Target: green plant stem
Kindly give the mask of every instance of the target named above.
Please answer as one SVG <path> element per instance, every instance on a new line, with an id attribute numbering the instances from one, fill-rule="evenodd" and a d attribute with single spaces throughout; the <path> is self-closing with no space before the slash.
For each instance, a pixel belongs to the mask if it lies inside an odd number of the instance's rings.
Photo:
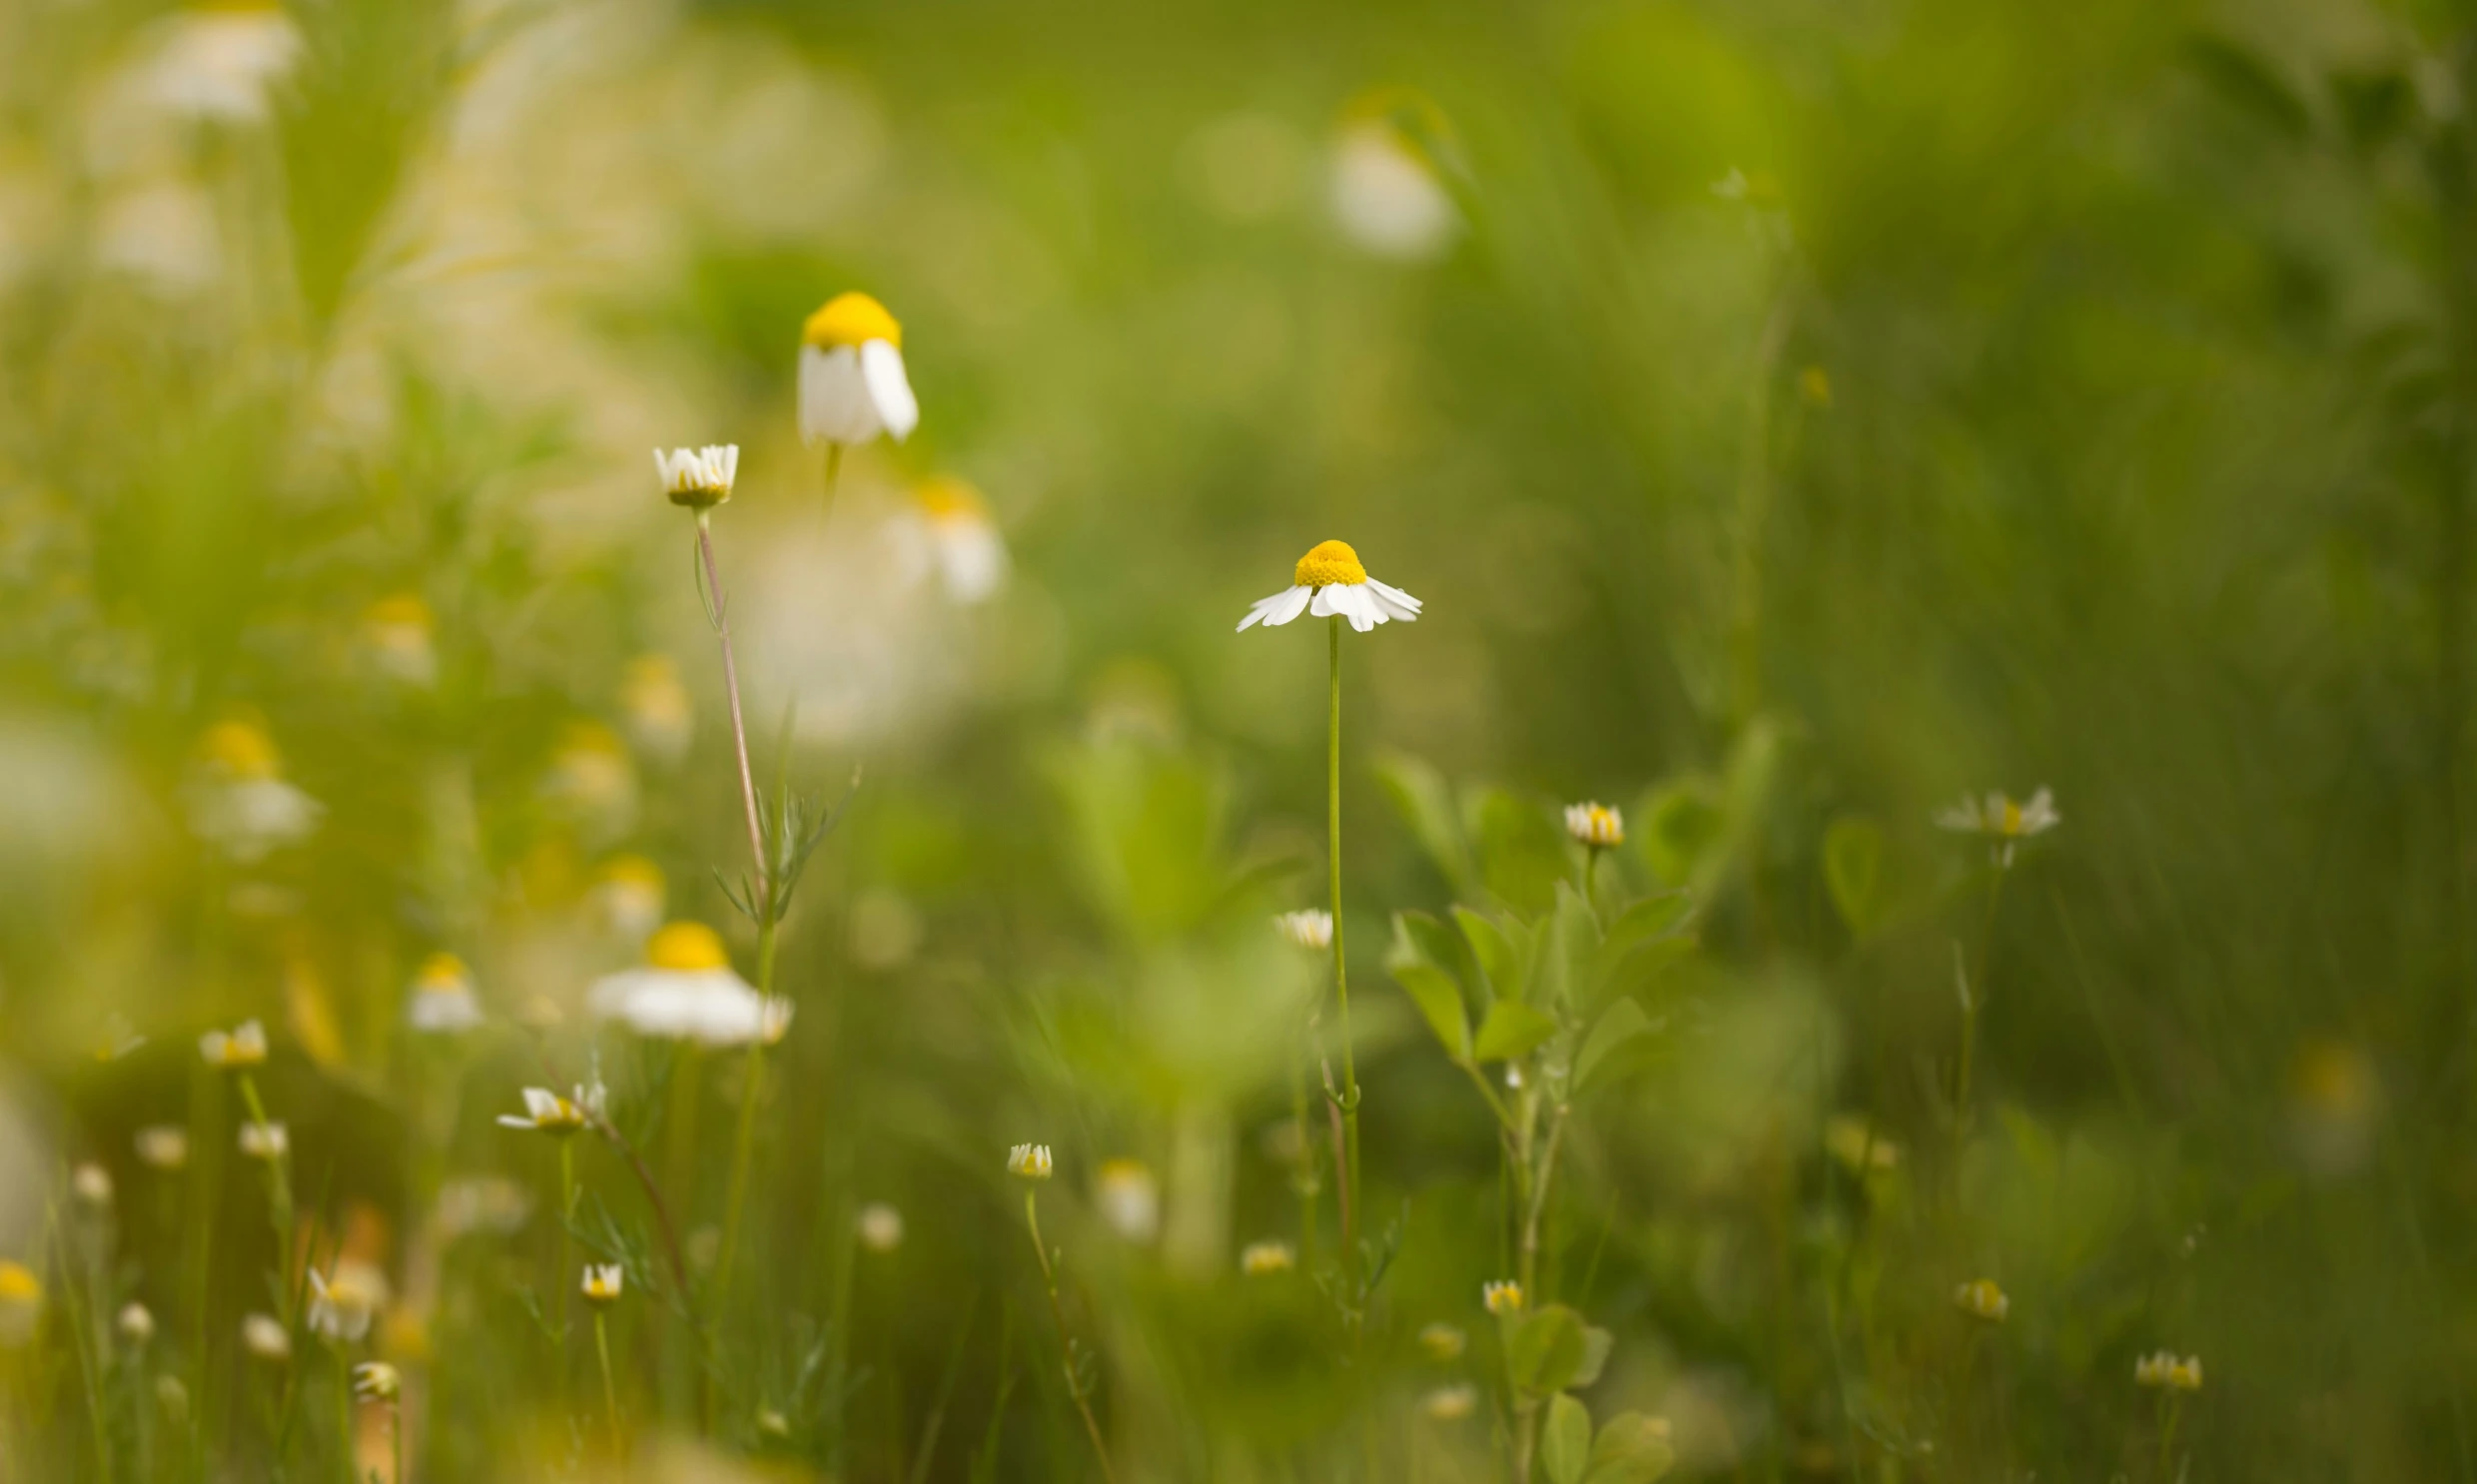
<path id="1" fill-rule="evenodd" d="M 559 1139 L 560 1163 L 560 1241 L 558 1266 L 554 1274 L 554 1285 L 559 1294 L 558 1361 L 558 1382 L 564 1416 L 569 1390 L 569 1337 L 577 1268 L 574 1262 L 572 1224 L 575 1202 L 573 1137 L 563 1134 Z"/>
<path id="2" fill-rule="evenodd" d="M 595 1340 L 614 1458 L 625 1453 L 608 1344 L 605 1314 L 598 1307 L 594 1314 Z"/>
<path id="3" fill-rule="evenodd" d="M 1963 1023 L 1954 1090 L 1953 1189 L 1958 1198 L 1961 1161 L 1970 1129 L 1970 1106 L 1978 1025 L 1988 994 L 1987 979 L 1992 961 L 1992 943 L 2001 891 L 2008 868 L 2001 858 L 1990 886 L 1981 928 L 1978 961 L 1963 1006 Z"/>
<path id="4" fill-rule="evenodd" d="M 1342 1112 L 1346 1168 L 1340 1172 L 1344 1263 L 1355 1288 L 1359 1265 L 1356 1225 L 1360 1204 L 1359 1087 L 1357 1083 L 1347 988 L 1341 889 L 1341 683 L 1340 654 L 1341 616 L 1328 618 L 1328 850 L 1333 974 L 1342 1048 L 1343 1072 Z"/>
<path id="5" fill-rule="evenodd" d="M 1026 1210 L 1028 1227 L 1040 1266 L 1049 1302 L 1058 1331 L 1068 1388 L 1097 1454 L 1105 1481 L 1115 1484 L 1115 1473 L 1107 1446 L 1092 1410 L 1076 1365 L 1071 1338 L 1059 1292 L 1055 1271 L 1038 1225 L 1036 1189 L 1026 1189 Z"/>
<path id="6" fill-rule="evenodd" d="M 718 1322 L 727 1309 L 753 1154 L 754 1132 L 764 1073 L 765 1041 L 761 1033 L 749 1046 L 745 1062 L 722 1241 L 716 1275 L 714 1311 Z M 771 999 L 776 943 L 776 928 L 770 892 L 765 899 L 765 914 L 760 927 L 757 988 L 761 1002 Z"/>
<path id="7" fill-rule="evenodd" d="M 333 1350 L 338 1379 L 339 1456 L 345 1484 L 355 1484 L 358 1474 L 355 1422 L 355 1398 L 350 1365 L 343 1347 L 340 1343 Z"/>
<path id="8" fill-rule="evenodd" d="M 2159 1426 L 2160 1437 L 2156 1465 L 2156 1477 L 2160 1484 L 2166 1484 L 2170 1478 L 2169 1465 L 2173 1442 L 2181 1410 L 2181 1399 L 2170 1387 L 2161 1397 L 2159 1408 L 2160 1417 Z"/>
<path id="9" fill-rule="evenodd" d="M 697 541 L 710 598 L 709 615 L 720 646 L 746 823 L 756 875 L 753 901 L 770 901 L 767 862 L 748 749 L 733 647 L 728 627 L 726 598 L 720 585 L 710 534 L 710 511 L 700 511 L 697 518 Z"/>
<path id="10" fill-rule="evenodd" d="M 289 1175 L 289 1154 L 275 1151 L 268 1161 L 270 1212 L 279 1248 L 279 1295 L 281 1318 L 289 1332 L 294 1326 L 296 1307 L 294 1300 L 294 1207 Z M 237 1081 L 252 1121 L 264 1130 L 272 1126 L 252 1078 L 244 1072 Z"/>
<path id="11" fill-rule="evenodd" d="M 1540 1234 L 1553 1173 L 1569 1109 L 1562 1102 L 1554 1110 L 1545 1143 L 1526 1182 L 1530 1187 L 1520 1253 L 1520 1278 L 1525 1304 L 1538 1303 L 1537 1271 Z"/>

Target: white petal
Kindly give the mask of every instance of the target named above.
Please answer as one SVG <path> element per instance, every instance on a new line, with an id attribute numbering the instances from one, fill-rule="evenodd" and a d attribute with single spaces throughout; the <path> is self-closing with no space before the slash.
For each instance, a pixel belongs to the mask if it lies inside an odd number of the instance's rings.
<path id="1" fill-rule="evenodd" d="M 1340 584 L 1328 584 L 1314 589 L 1314 596 L 1308 610 L 1312 616 L 1329 617 L 1340 611 L 1338 594 L 1341 590 Z"/>
<path id="2" fill-rule="evenodd" d="M 1347 584 L 1341 610 L 1347 614 L 1354 630 L 1363 633 L 1385 621 L 1385 616 L 1377 606 L 1373 597 L 1362 584 Z"/>
<path id="3" fill-rule="evenodd" d="M 1366 584 L 1377 597 L 1397 607 L 1407 610 L 1409 615 L 1414 616 L 1424 608 L 1422 602 L 1409 594 L 1371 577 Z"/>
<path id="4" fill-rule="evenodd" d="M 1313 590 L 1303 586 L 1294 586 L 1279 593 L 1257 601 L 1237 629 L 1241 632 L 1259 622 L 1271 627 L 1291 621 L 1307 603 Z"/>
<path id="5" fill-rule="evenodd" d="M 852 445 L 872 439 L 883 427 L 857 353 L 848 346 L 825 350 L 815 347 L 802 347 L 799 364 L 799 412 L 803 442 L 830 441 Z"/>
<path id="6" fill-rule="evenodd" d="M 859 367 L 875 411 L 892 437 L 901 442 L 918 422 L 919 413 L 917 401 L 909 385 L 901 353 L 886 341 L 868 341 L 859 350 Z"/>

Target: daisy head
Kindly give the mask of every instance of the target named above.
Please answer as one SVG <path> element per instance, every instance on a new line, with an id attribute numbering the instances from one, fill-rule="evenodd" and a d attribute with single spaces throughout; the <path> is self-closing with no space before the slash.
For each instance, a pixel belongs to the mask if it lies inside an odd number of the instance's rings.
<path id="1" fill-rule="evenodd" d="M 1007 1162 L 1009 1172 L 1031 1181 L 1046 1181 L 1053 1174 L 1053 1160 L 1050 1148 L 1045 1144 L 1022 1143 L 1011 1147 Z"/>
<path id="2" fill-rule="evenodd" d="M 1521 1284 L 1512 1280 L 1495 1280 L 1483 1284 L 1483 1305 L 1490 1314 L 1502 1317 L 1520 1312 L 1523 1307 L 1524 1296 Z"/>
<path id="3" fill-rule="evenodd" d="M 24 1344 L 33 1337 L 44 1304 L 44 1287 L 32 1268 L 16 1260 L 0 1259 L 0 1346 L 14 1347 Z"/>
<path id="4" fill-rule="evenodd" d="M 620 1264 L 588 1264 L 583 1268 L 580 1280 L 580 1293 L 587 1302 L 597 1307 L 608 1306 L 622 1296 L 624 1285 L 624 1271 Z"/>
<path id="5" fill-rule="evenodd" d="M 189 1138 L 186 1129 L 174 1124 L 147 1125 L 137 1130 L 133 1138 L 133 1144 L 141 1162 L 154 1169 L 167 1171 L 180 1169 L 186 1165 L 189 1152 Z"/>
<path id="6" fill-rule="evenodd" d="M 1459 1327 L 1439 1321 L 1430 1323 L 1421 1329 L 1418 1336 L 1421 1347 L 1430 1358 L 1439 1362 L 1446 1362 L 1459 1358 L 1466 1348 L 1467 1336 Z"/>
<path id="7" fill-rule="evenodd" d="M 357 1343 L 368 1336 L 377 1313 L 386 1303 L 390 1294 L 384 1274 L 368 1264 L 348 1259 L 337 1263 L 332 1272 L 323 1274 L 314 1268 L 308 1273 L 311 1295 L 306 1314 L 306 1325 L 315 1333 L 334 1343 Z"/>
<path id="8" fill-rule="evenodd" d="M 1331 943 L 1333 922 L 1331 914 L 1326 911 L 1309 909 L 1277 914 L 1273 920 L 1277 931 L 1291 943 L 1303 949 L 1318 950 L 1328 949 Z"/>
<path id="9" fill-rule="evenodd" d="M 434 620 L 427 603 L 416 593 L 401 592 L 378 599 L 364 611 L 363 637 L 374 667 L 384 675 L 410 685 L 426 686 L 435 679 Z"/>
<path id="10" fill-rule="evenodd" d="M 1294 566 L 1292 587 L 1256 602 L 1237 628 L 1241 631 L 1260 623 L 1269 627 L 1287 623 L 1304 612 L 1314 616 L 1347 618 L 1353 629 L 1362 633 L 1390 620 L 1416 621 L 1422 606 L 1419 599 L 1370 577 L 1351 545 L 1337 540 L 1327 540 L 1310 549 Z"/>
<path id="11" fill-rule="evenodd" d="M 656 448 L 652 454 L 664 490 L 671 503 L 702 512 L 730 499 L 739 455 L 738 445 L 707 445 L 696 449 L 680 447 L 667 452 Z"/>
<path id="12" fill-rule="evenodd" d="M 1571 804 L 1565 808 L 1565 822 L 1568 833 L 1573 839 L 1593 849 L 1611 848 L 1623 844 L 1624 832 L 1621 814 L 1617 809 L 1594 802 Z"/>
<path id="13" fill-rule="evenodd" d="M 1958 1285 L 1954 1294 L 1954 1303 L 1965 1312 L 1989 1322 L 2001 1322 L 2009 1313 L 2010 1299 L 1993 1279 L 1981 1278 Z"/>
<path id="14" fill-rule="evenodd" d="M 285 1157 L 289 1152 L 289 1134 L 286 1124 L 279 1120 L 252 1120 L 241 1125 L 238 1135 L 238 1146 L 243 1155 L 251 1159 L 272 1163 Z"/>
<path id="15" fill-rule="evenodd" d="M 1423 1396 L 1420 1404 L 1423 1414 L 1430 1420 L 1440 1422 L 1458 1421 L 1470 1416 L 1475 1409 L 1477 1399 L 1475 1389 L 1467 1384 L 1455 1384 L 1432 1389 Z"/>
<path id="16" fill-rule="evenodd" d="M 354 1394 L 359 1400 L 389 1403 L 397 1401 L 401 1394 L 401 1376 L 395 1367 L 385 1362 L 372 1361 L 356 1365 L 351 1372 Z"/>
<path id="17" fill-rule="evenodd" d="M 422 963 L 413 982 L 407 1008 L 408 1025 L 418 1032 L 444 1034 L 473 1030 L 482 1024 L 483 1018 L 469 970 L 455 954 L 442 952 L 433 954 Z"/>
<path id="18" fill-rule="evenodd" d="M 862 1207 L 855 1219 L 855 1231 L 862 1245 L 870 1251 L 883 1254 L 896 1250 L 903 1240 L 905 1228 L 903 1216 L 897 1208 L 885 1202 L 873 1202 Z"/>
<path id="19" fill-rule="evenodd" d="M 2051 789 L 2041 786 L 2028 801 L 2017 801 L 2001 791 L 1992 791 L 1983 798 L 1969 797 L 1937 814 L 1936 823 L 1946 830 L 1988 836 L 2004 844 L 2033 837 L 2061 823 Z"/>
<path id="20" fill-rule="evenodd" d="M 642 855 L 623 854 L 603 863 L 592 890 L 592 903 L 596 916 L 614 935 L 637 942 L 646 939 L 660 926 L 666 902 L 666 881 L 660 868 Z"/>
<path id="21" fill-rule="evenodd" d="M 2136 1383 L 2145 1387 L 2182 1391 L 2197 1391 L 2202 1386 L 2202 1365 L 2197 1355 L 2180 1357 L 2168 1350 L 2161 1350 L 2137 1359 L 2135 1370 Z"/>
<path id="22" fill-rule="evenodd" d="M 803 441 L 857 444 L 884 432 L 901 442 L 918 422 L 918 406 L 902 360 L 902 328 L 876 299 L 853 291 L 831 299 L 804 323 L 799 363 L 799 415 Z"/>
<path id="23" fill-rule="evenodd" d="M 150 1310 L 142 1302 L 132 1301 L 122 1307 L 115 1319 L 115 1329 L 124 1342 L 134 1347 L 143 1346 L 153 1339 L 157 1331 L 156 1321 Z"/>
<path id="24" fill-rule="evenodd" d="M 280 1365 L 290 1360 L 292 1349 L 290 1334 L 280 1321 L 266 1313 L 253 1312 L 245 1316 L 242 1322 L 242 1336 L 245 1349 L 253 1358 L 272 1365 Z"/>
<path id="25" fill-rule="evenodd" d="M 1289 1271 L 1295 1264 L 1295 1252 L 1289 1243 L 1277 1240 L 1265 1240 L 1248 1244 L 1241 1252 L 1239 1262 L 1242 1273 L 1249 1277 L 1264 1276 Z"/>
<path id="26" fill-rule="evenodd" d="M 939 475 L 913 488 L 909 509 L 893 525 L 897 559 L 907 581 L 916 583 L 935 575 L 950 600 L 966 607 L 987 600 L 1005 583 L 1009 565 L 1007 546 L 986 501 L 976 488 L 960 478 Z"/>
<path id="27" fill-rule="evenodd" d="M 590 1115 L 589 1099 L 580 1088 L 572 1099 L 559 1096 L 545 1089 L 526 1088 L 520 1093 L 526 1109 L 523 1114 L 500 1114 L 496 1120 L 500 1126 L 543 1132 L 562 1136 L 576 1132 L 587 1125 Z"/>
<path id="28" fill-rule="evenodd" d="M 1124 1238 L 1138 1243 L 1151 1241 L 1159 1230 L 1161 1198 L 1158 1180 L 1148 1166 L 1138 1159 L 1119 1157 L 1105 1161 L 1098 1172 L 1096 1203 L 1106 1222 Z"/>
<path id="29" fill-rule="evenodd" d="M 776 1039 L 788 1028 L 788 1005 L 772 1005 L 735 973 L 719 935 L 700 922 L 680 921 L 665 925 L 647 940 L 642 965 L 598 980 L 587 999 L 590 1012 L 600 1018 L 618 1021 L 644 1037 L 673 1040 L 691 1040 L 714 1046 L 739 1046 Z"/>

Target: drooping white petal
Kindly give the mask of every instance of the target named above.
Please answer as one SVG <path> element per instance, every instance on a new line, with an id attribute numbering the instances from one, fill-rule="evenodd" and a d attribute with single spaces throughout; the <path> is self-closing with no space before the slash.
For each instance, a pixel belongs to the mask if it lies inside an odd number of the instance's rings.
<path id="1" fill-rule="evenodd" d="M 1423 608 L 1422 601 L 1403 591 L 1370 577 L 1365 585 L 1379 598 L 1407 612 L 1397 615 L 1407 619 L 1414 618 Z"/>
<path id="2" fill-rule="evenodd" d="M 873 438 L 883 427 L 877 404 L 863 371 L 859 352 L 847 346 L 825 349 L 805 345 L 800 352 L 798 396 L 801 433 L 806 444 L 824 440 L 850 445 Z"/>
<path id="3" fill-rule="evenodd" d="M 1294 586 L 1279 593 L 1258 601 L 1252 605 L 1248 614 L 1237 628 L 1241 632 L 1259 622 L 1269 626 L 1276 626 L 1291 621 L 1308 605 L 1314 589 L 1303 586 Z"/>
<path id="4" fill-rule="evenodd" d="M 1308 611 L 1314 617 L 1328 617 L 1341 612 L 1339 593 L 1344 589 L 1340 584 L 1327 584 L 1316 589 Z"/>
<path id="5" fill-rule="evenodd" d="M 1363 584 L 1346 584 L 1343 610 L 1348 616 L 1354 631 L 1365 633 L 1386 620 L 1385 614 L 1377 607 L 1374 597 Z"/>
<path id="6" fill-rule="evenodd" d="M 908 379 L 900 351 L 889 342 L 874 339 L 861 345 L 858 355 L 860 371 L 876 414 L 887 432 L 900 443 L 918 423 L 919 409 Z"/>

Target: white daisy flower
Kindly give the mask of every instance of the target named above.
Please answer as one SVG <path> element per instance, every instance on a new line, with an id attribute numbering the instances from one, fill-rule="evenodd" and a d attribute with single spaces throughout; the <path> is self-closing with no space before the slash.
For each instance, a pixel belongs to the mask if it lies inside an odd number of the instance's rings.
<path id="1" fill-rule="evenodd" d="M 355 1365 L 350 1373 L 354 1394 L 359 1400 L 392 1403 L 400 1399 L 402 1384 L 401 1376 L 395 1367 L 385 1362 L 372 1361 Z"/>
<path id="2" fill-rule="evenodd" d="M 1419 599 L 1370 577 L 1351 546 L 1338 540 L 1327 540 L 1313 547 L 1294 566 L 1294 585 L 1283 592 L 1255 602 L 1237 628 L 1241 632 L 1259 623 L 1269 626 L 1285 624 L 1303 613 L 1346 618 L 1356 632 L 1365 632 L 1389 620 L 1415 622 L 1423 606 Z"/>
<path id="3" fill-rule="evenodd" d="M 586 1264 L 582 1271 L 580 1282 L 580 1292 L 586 1301 L 598 1307 L 610 1305 L 622 1295 L 624 1288 L 624 1269 L 618 1264 Z"/>
<path id="4" fill-rule="evenodd" d="M 859 1240 L 868 1250 L 882 1254 L 894 1251 L 902 1242 L 905 1232 L 904 1218 L 898 1208 L 883 1202 L 872 1202 L 858 1211 L 855 1227 Z"/>
<path id="5" fill-rule="evenodd" d="M 500 1114 L 495 1120 L 500 1126 L 564 1136 L 582 1129 L 599 1111 L 594 1100 L 580 1088 L 575 1090 L 573 1099 L 562 1097 L 545 1089 L 527 1087 L 520 1092 L 526 1111 L 521 1114 Z"/>
<path id="6" fill-rule="evenodd" d="M 1966 1312 L 1989 1322 L 2002 1322 L 2009 1314 L 2010 1298 L 1992 1278 L 1981 1278 L 1962 1283 L 1955 1288 L 1954 1304 Z"/>
<path id="7" fill-rule="evenodd" d="M 325 811 L 320 803 L 281 777 L 277 753 L 264 731 L 245 721 L 227 721 L 210 728 L 202 742 L 202 767 L 186 793 L 194 833 L 238 863 L 255 863 L 281 847 L 303 840 L 316 831 Z"/>
<path id="8" fill-rule="evenodd" d="M 1006 543 L 979 491 L 961 479 L 941 476 L 914 488 L 909 507 L 891 525 L 897 559 L 907 583 L 918 583 L 934 575 L 941 581 L 948 597 L 959 605 L 978 604 L 996 593 L 1008 575 L 1009 559 Z"/>
<path id="9" fill-rule="evenodd" d="M 282 1323 L 272 1316 L 255 1312 L 246 1315 L 242 1322 L 243 1346 L 252 1357 L 271 1364 L 282 1364 L 290 1360 L 292 1349 L 290 1335 Z"/>
<path id="10" fill-rule="evenodd" d="M 132 1301 L 123 1306 L 116 1317 L 115 1328 L 125 1342 L 133 1346 L 143 1346 L 152 1340 L 157 1331 L 156 1321 L 150 1310 L 142 1302 Z"/>
<path id="11" fill-rule="evenodd" d="M 1022 1143 L 1011 1147 L 1007 1163 L 1009 1172 L 1033 1181 L 1049 1180 L 1053 1172 L 1053 1160 L 1050 1148 L 1045 1144 Z"/>
<path id="12" fill-rule="evenodd" d="M 425 689 L 434 684 L 436 676 L 433 616 L 425 600 L 413 593 L 399 593 L 378 600 L 366 610 L 363 623 L 364 645 L 373 669 L 387 678 L 412 687 Z"/>
<path id="13" fill-rule="evenodd" d="M 308 1275 L 311 1292 L 305 1323 L 311 1331 L 334 1343 L 356 1343 L 368 1336 L 376 1314 L 387 1302 L 391 1292 L 383 1272 L 369 1264 L 348 1259 L 338 1262 L 331 1274 L 312 1269 Z"/>
<path id="14" fill-rule="evenodd" d="M 448 1034 L 474 1030 L 483 1023 L 483 1013 L 475 995 L 472 977 L 463 962 L 452 953 L 434 953 L 422 964 L 412 985 L 407 1007 L 407 1023 L 416 1031 L 433 1034 Z"/>
<path id="15" fill-rule="evenodd" d="M 1331 947 L 1333 920 L 1329 911 L 1309 909 L 1278 914 L 1272 919 L 1277 931 L 1291 943 L 1303 949 L 1322 950 Z"/>
<path id="16" fill-rule="evenodd" d="M 232 1032 L 210 1031 L 200 1038 L 200 1048 L 203 1059 L 211 1066 L 226 1071 L 242 1070 L 263 1064 L 268 1058 L 268 1043 L 262 1024 L 254 1019 L 243 1023 Z"/>
<path id="17" fill-rule="evenodd" d="M 661 925 L 666 904 L 666 881 L 659 867 L 641 855 L 627 854 L 611 858 L 600 869 L 590 897 L 595 914 L 613 935 L 639 944 Z"/>
<path id="18" fill-rule="evenodd" d="M 1096 1203 L 1108 1224 L 1127 1240 L 1142 1243 L 1151 1242 L 1158 1232 L 1161 1214 L 1161 1197 L 1158 1179 L 1143 1162 L 1130 1158 L 1114 1158 L 1103 1162 L 1098 1174 Z"/>
<path id="19" fill-rule="evenodd" d="M 70 1181 L 71 1192 L 80 1203 L 98 1210 L 108 1209 L 114 1200 L 114 1185 L 110 1174 L 102 1165 L 90 1161 L 78 1164 L 72 1171 Z"/>
<path id="20" fill-rule="evenodd" d="M 286 1124 L 280 1120 L 252 1121 L 241 1124 L 238 1135 L 238 1147 L 243 1155 L 253 1159 L 270 1162 L 281 1159 L 289 1153 L 289 1134 Z"/>
<path id="21" fill-rule="evenodd" d="M 154 1169 L 167 1171 L 180 1169 L 186 1165 L 189 1153 L 189 1137 L 187 1131 L 178 1125 L 161 1124 L 142 1127 L 133 1135 L 133 1144 L 141 1162 Z"/>
<path id="22" fill-rule="evenodd" d="M 1611 848 L 1623 843 L 1624 831 L 1621 813 L 1615 808 L 1594 802 L 1567 805 L 1564 813 L 1565 823 L 1569 835 L 1578 842 L 1595 849 Z"/>
<path id="23" fill-rule="evenodd" d="M 652 455 L 666 494 L 672 503 L 701 511 L 730 499 L 739 455 L 738 445 L 706 445 L 697 449 L 678 447 L 666 453 L 657 447 Z"/>
<path id="24" fill-rule="evenodd" d="M 901 352 L 901 325 L 875 300 L 866 294 L 846 293 L 832 299 L 805 322 L 799 362 L 799 420 L 803 441 L 857 445 L 885 432 L 901 442 L 918 423 L 918 404 L 908 380 Z"/>
<path id="25" fill-rule="evenodd" d="M 1985 836 L 1991 841 L 1999 867 L 2010 867 L 2017 845 L 2062 823 L 2050 788 L 2041 786 L 2027 802 L 2016 801 L 2001 791 L 1990 791 L 1984 798 L 1966 797 L 1957 804 L 1936 813 L 1935 823 L 1948 831 Z"/>
<path id="26" fill-rule="evenodd" d="M 1248 1244 L 1241 1252 L 1239 1262 L 1242 1273 L 1247 1276 L 1264 1276 L 1291 1270 L 1295 1264 L 1295 1251 L 1287 1241 L 1264 1240 Z"/>
<path id="27" fill-rule="evenodd" d="M 1524 1295 L 1520 1283 L 1512 1280 L 1492 1280 L 1483 1284 L 1483 1306 L 1490 1314 L 1501 1316 L 1520 1312 L 1524 1303 Z"/>
<path id="28" fill-rule="evenodd" d="M 1420 1403 L 1421 1410 L 1429 1420 L 1441 1422 L 1457 1421 L 1469 1417 L 1476 1408 L 1476 1390 L 1466 1383 L 1433 1388 L 1423 1396 Z"/>
<path id="29" fill-rule="evenodd" d="M 619 1021 L 641 1035 L 661 1039 L 698 1041 L 711 1046 L 745 1045 L 788 1029 L 788 1008 L 772 1006 L 732 970 L 721 939 L 704 924 L 684 921 L 667 924 L 647 941 L 644 966 L 602 978 L 588 994 L 588 1010 L 599 1018 Z"/>
<path id="30" fill-rule="evenodd" d="M 1372 255 L 1404 262 L 1435 259 L 1450 245 L 1462 224 L 1459 213 L 1429 153 L 1404 123 L 1415 119 L 1430 137 L 1441 135 L 1445 123 L 1432 102 L 1417 94 L 1385 89 L 1354 102 L 1332 142 L 1329 171 L 1329 201 L 1337 224 L 1351 244 Z"/>

